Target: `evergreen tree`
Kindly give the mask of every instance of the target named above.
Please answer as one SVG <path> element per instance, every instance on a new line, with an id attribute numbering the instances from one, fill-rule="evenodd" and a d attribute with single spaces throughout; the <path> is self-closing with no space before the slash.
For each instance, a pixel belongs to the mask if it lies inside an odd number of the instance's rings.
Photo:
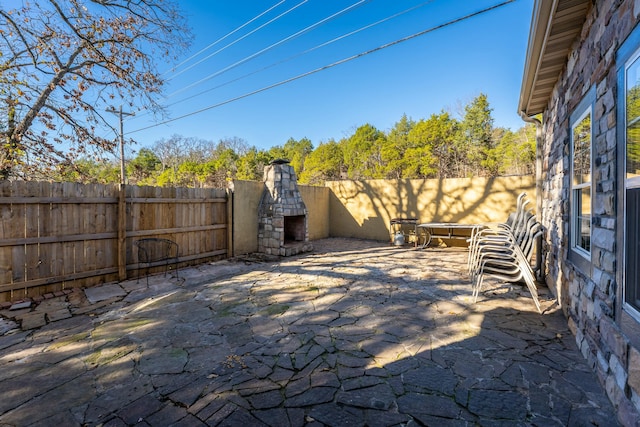
<path id="1" fill-rule="evenodd" d="M 433 114 L 429 119 L 420 121 L 416 124 L 409 137 L 415 148 L 410 154 L 410 161 L 407 169 L 412 173 L 407 177 L 416 178 L 429 178 L 434 177 L 445 178 L 453 175 L 455 159 L 455 141 L 458 124 L 456 120 L 451 118 L 448 113 L 443 112 L 438 115 Z"/>
<path id="2" fill-rule="evenodd" d="M 154 183 L 150 179 L 160 168 L 161 164 L 160 160 L 152 150 L 147 148 L 141 148 L 138 153 L 137 156 L 130 161 L 127 166 L 127 175 L 130 183 L 135 183 L 143 185 L 150 185 Z"/>
<path id="3" fill-rule="evenodd" d="M 384 174 L 385 178 L 398 179 L 406 177 L 406 173 L 408 156 L 412 155 L 406 151 L 416 148 L 409 139 L 410 134 L 416 123 L 404 114 L 400 120 L 394 126 L 390 131 L 386 139 L 382 140 L 381 155 L 384 168 Z"/>
<path id="4" fill-rule="evenodd" d="M 337 180 L 341 179 L 344 166 L 342 148 L 336 141 L 331 140 L 326 143 L 322 143 L 306 157 L 303 171 L 299 177 L 300 182 L 313 185 L 320 185 L 329 180 Z"/>
<path id="5" fill-rule="evenodd" d="M 263 179 L 264 167 L 273 159 L 270 154 L 263 150 L 259 150 L 255 147 L 250 147 L 244 155 L 240 156 L 237 161 L 237 170 L 235 179 L 246 180 L 261 181 Z"/>
<path id="6" fill-rule="evenodd" d="M 458 144 L 459 149 L 466 154 L 465 175 L 469 173 L 475 176 L 481 175 L 483 171 L 489 164 L 486 162 L 489 151 L 494 147 L 492 135 L 493 129 L 493 119 L 491 115 L 492 110 L 489 105 L 488 99 L 486 95 L 482 93 L 465 107 L 465 114 L 461 126 L 461 138 Z"/>
<path id="7" fill-rule="evenodd" d="M 290 138 L 285 144 L 283 148 L 285 154 L 285 158 L 289 160 L 291 165 L 298 176 L 303 172 L 306 157 L 313 151 L 313 143 L 307 138 L 303 138 L 298 141 L 292 138 Z"/>
<path id="8" fill-rule="evenodd" d="M 369 124 L 365 124 L 356 129 L 355 134 L 344 140 L 342 144 L 343 148 L 344 163 L 347 169 L 348 178 L 357 180 L 382 178 L 384 174 L 381 150 L 386 138 L 383 132 Z"/>

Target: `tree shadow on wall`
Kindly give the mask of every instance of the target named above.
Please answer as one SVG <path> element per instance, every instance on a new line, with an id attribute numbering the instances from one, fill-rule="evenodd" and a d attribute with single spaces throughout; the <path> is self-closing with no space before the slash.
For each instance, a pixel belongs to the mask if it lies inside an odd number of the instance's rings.
<path id="1" fill-rule="evenodd" d="M 533 190 L 525 180 L 498 178 L 475 178 L 467 179 L 395 180 L 338 181 L 331 183 L 330 209 L 331 215 L 330 236 L 366 238 L 377 240 L 388 240 L 391 232 L 390 220 L 394 218 L 416 218 L 418 223 L 435 222 L 475 223 L 505 221 L 509 213 L 514 211 L 518 195 L 524 191 Z"/>

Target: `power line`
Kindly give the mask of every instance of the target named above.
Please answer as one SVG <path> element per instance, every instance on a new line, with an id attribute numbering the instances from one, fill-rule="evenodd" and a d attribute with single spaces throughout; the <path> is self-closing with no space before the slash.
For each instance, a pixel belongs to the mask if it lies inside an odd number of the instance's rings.
<path id="1" fill-rule="evenodd" d="M 243 75 L 192 95 L 172 103 L 165 105 L 165 107 L 171 107 L 205 94 L 212 91 L 236 82 L 243 79 L 259 73 L 297 58 L 356 34 L 413 11 L 433 2 L 434 0 L 429 0 L 387 17 L 344 34 L 322 43 L 304 51 L 296 54 L 284 59 L 273 63 L 262 68 Z"/>
<path id="2" fill-rule="evenodd" d="M 183 70 L 176 74 L 172 77 L 167 80 L 169 80 L 201 63 L 206 60 L 244 39 L 272 23 L 291 12 L 298 8 L 310 0 L 304 0 L 282 13 L 274 18 L 263 24 L 241 37 L 235 40 L 221 48 L 195 63 L 190 66 L 187 70 Z M 200 82 L 195 82 L 186 87 L 181 88 L 164 97 L 166 99 L 178 94 L 198 84 Z M 212 45 L 216 43 L 215 41 Z"/>
<path id="3" fill-rule="evenodd" d="M 259 73 L 297 58 L 303 56 L 316 50 L 334 43 L 368 29 L 403 15 L 433 2 L 435 0 L 429 0 L 420 4 L 404 10 L 395 14 L 342 35 L 320 44 L 297 54 L 276 62 L 254 71 L 243 75 L 185 98 L 167 105 L 167 107 L 173 106 L 189 100 L 243 79 Z"/>
<path id="4" fill-rule="evenodd" d="M 371 0 L 360 0 L 355 3 L 330 16 L 319 21 L 265 48 L 226 67 L 179 90 L 172 93 L 168 97 L 175 95 L 191 88 L 220 75 L 242 64 L 251 60 L 276 47 L 302 35 L 323 24 L 347 12 L 352 9 L 357 7 Z"/>
<path id="5" fill-rule="evenodd" d="M 128 132 L 128 134 L 132 134 L 189 117 L 204 112 L 257 94 L 292 82 L 317 73 L 382 50 L 444 28 L 480 15 L 494 10 L 512 3 L 517 0 L 508 0 L 503 2 L 464 16 L 433 27 L 366 51 L 298 75 L 247 93 L 226 100 L 175 118 L 164 121 Z"/>
<path id="6" fill-rule="evenodd" d="M 170 80 L 198 65 L 237 43 L 269 25 L 306 3 L 309 0 L 303 0 L 303 1 L 253 30 L 239 38 L 233 41 L 214 52 L 208 55 L 200 60 L 177 73 L 168 79 Z M 279 3 L 237 29 L 214 42 L 190 58 L 189 59 L 194 57 L 213 46 L 230 35 L 252 22 L 256 19 L 284 2 L 284 0 Z M 180 65 L 184 64 L 185 60 Z"/>
<path id="7" fill-rule="evenodd" d="M 282 13 L 274 18 L 259 26 L 253 30 L 226 45 L 214 52 L 208 55 L 204 58 L 200 60 L 195 64 L 193 64 L 190 68 L 203 62 L 241 41 L 253 34 L 262 29 L 298 8 L 308 2 L 308 0 L 304 0 Z M 185 90 L 198 83 L 197 82 L 184 88 L 182 88 L 168 95 L 167 98 L 172 96 Z"/>
<path id="8" fill-rule="evenodd" d="M 238 27 L 203 48 L 174 67 L 174 70 L 180 67 L 186 63 L 193 59 L 202 53 L 216 45 L 227 38 L 253 22 L 271 11 L 279 6 L 287 0 L 281 0 L 280 2 L 272 6 L 254 17 Z M 170 78 L 171 79 L 198 64 L 199 62 L 190 66 L 185 70 L 183 70 L 178 73 Z"/>

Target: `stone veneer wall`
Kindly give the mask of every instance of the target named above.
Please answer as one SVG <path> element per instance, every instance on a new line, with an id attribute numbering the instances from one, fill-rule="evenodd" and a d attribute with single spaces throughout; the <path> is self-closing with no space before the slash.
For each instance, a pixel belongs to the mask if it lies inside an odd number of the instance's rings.
<path id="1" fill-rule="evenodd" d="M 541 192 L 542 198 L 541 220 L 546 229 L 544 246 L 547 254 L 545 264 L 547 286 L 555 292 L 565 313 L 580 350 L 605 386 L 608 395 L 618 410 L 620 418 L 625 424 L 635 425 L 640 407 L 640 354 L 624 335 L 615 320 L 616 288 L 616 267 L 622 267 L 622 262 L 616 259 L 616 226 L 616 198 L 616 169 L 616 99 L 617 95 L 616 56 L 617 49 L 637 24 L 640 2 L 631 0 L 607 0 L 595 2 L 588 13 L 586 21 L 555 87 L 543 119 L 543 140 L 540 148 L 543 159 Z M 596 89 L 596 99 L 592 118 L 594 167 L 592 177 L 595 199 L 593 206 L 592 253 L 592 272 L 585 275 L 568 260 L 569 241 L 570 151 L 569 116 L 594 84 Z"/>

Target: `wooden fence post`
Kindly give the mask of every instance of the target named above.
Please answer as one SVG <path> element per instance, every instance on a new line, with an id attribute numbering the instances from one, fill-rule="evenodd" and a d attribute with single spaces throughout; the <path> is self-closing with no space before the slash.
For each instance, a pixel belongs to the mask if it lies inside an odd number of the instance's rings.
<path id="1" fill-rule="evenodd" d="M 127 280 L 127 274 L 126 239 L 126 185 L 122 182 L 119 187 L 118 210 L 118 276 L 120 282 Z"/>
<path id="2" fill-rule="evenodd" d="M 234 219 L 233 217 L 234 213 L 234 205 L 233 207 L 234 199 L 234 193 L 231 189 L 227 188 L 226 191 L 227 225 L 227 258 L 232 258 L 234 255 L 234 231 L 233 227 Z"/>

